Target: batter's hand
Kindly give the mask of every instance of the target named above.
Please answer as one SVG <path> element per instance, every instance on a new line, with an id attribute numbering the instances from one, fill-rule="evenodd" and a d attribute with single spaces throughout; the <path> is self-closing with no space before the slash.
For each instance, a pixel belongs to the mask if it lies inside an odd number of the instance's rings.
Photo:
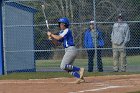
<path id="1" fill-rule="evenodd" d="M 52 33 L 48 31 L 47 33 L 49 41 L 50 40 L 52 40 L 51 33 L 52 35 Z"/>
<path id="2" fill-rule="evenodd" d="M 49 37 L 52 33 L 51 32 L 47 32 L 47 34 Z"/>

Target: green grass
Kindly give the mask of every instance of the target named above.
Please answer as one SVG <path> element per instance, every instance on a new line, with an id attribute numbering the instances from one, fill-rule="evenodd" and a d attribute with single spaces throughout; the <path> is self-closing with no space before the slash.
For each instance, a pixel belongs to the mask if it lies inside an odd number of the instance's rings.
<path id="1" fill-rule="evenodd" d="M 25 73 L 13 73 L 6 75 L 4 75 L 0 76 L 0 80 L 21 80 L 36 79 L 42 79 L 53 78 L 66 77 L 70 77 L 70 78 L 74 76 L 72 76 L 66 72 L 27 72 Z M 86 72 L 85 75 L 85 77 L 95 76 L 99 76 L 114 75 L 125 75 L 136 74 L 140 74 L 140 72 L 135 73 L 133 72 L 134 73 L 126 72 L 120 72 L 116 73 L 112 72 L 96 72 L 92 73 Z"/>
<path id="2" fill-rule="evenodd" d="M 36 72 L 28 73 L 30 72 L 26 72 L 24 73 L 13 73 L 6 75 L 4 75 L 0 76 L 0 80 L 11 79 L 42 79 L 51 78 L 66 77 L 73 77 L 66 72 Z M 37 60 L 36 62 L 36 66 L 39 67 L 43 67 L 47 68 L 48 66 L 48 68 L 59 67 L 61 60 Z M 116 73 L 110 72 L 104 72 L 100 73 L 98 72 L 90 73 L 86 72 L 85 76 L 96 76 L 111 75 L 121 75 L 136 74 L 140 74 L 140 72 L 123 72 L 125 73 L 121 72 Z M 128 65 L 137 65 L 137 66 L 139 65 L 140 67 L 140 56 L 130 56 L 126 59 L 128 59 Z M 77 59 L 76 58 L 75 63 L 74 65 L 81 66 L 87 66 L 87 59 Z M 112 66 L 112 57 L 103 57 L 103 62 L 104 66 Z"/>
<path id="3" fill-rule="evenodd" d="M 36 62 L 36 66 L 39 67 L 59 67 L 59 66 L 61 62 L 61 60 L 37 60 Z M 140 56 L 128 56 L 127 59 L 128 63 L 126 64 L 131 65 L 140 65 Z M 104 67 L 105 66 L 112 66 L 113 65 L 112 58 L 113 57 L 103 57 L 102 59 Z M 81 66 L 87 66 L 87 61 L 89 60 L 85 59 L 76 59 L 74 63 L 74 65 Z"/>

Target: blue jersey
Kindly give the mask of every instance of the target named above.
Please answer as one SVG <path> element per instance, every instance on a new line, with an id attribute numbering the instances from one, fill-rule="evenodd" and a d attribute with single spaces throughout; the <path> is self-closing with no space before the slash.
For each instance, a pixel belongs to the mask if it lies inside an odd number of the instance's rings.
<path id="1" fill-rule="evenodd" d="M 63 44 L 64 48 L 68 48 L 70 46 L 74 46 L 74 42 L 72 34 L 72 31 L 71 30 L 67 28 L 68 29 L 63 30 L 59 32 L 59 36 L 64 37 L 60 40 L 59 41 L 59 42 L 63 42 Z"/>

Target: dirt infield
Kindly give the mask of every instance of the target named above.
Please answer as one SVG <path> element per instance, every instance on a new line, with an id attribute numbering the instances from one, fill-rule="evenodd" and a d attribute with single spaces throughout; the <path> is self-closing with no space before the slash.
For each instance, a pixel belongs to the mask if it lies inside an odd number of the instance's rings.
<path id="1" fill-rule="evenodd" d="M 85 77 L 86 81 L 85 83 L 78 84 L 72 83 L 76 80 L 73 78 L 60 78 L 44 79 L 38 80 L 40 79 L 28 80 L 0 80 L 0 93 L 125 93 L 135 91 L 140 91 L 140 75 L 116 75 L 112 76 L 103 76 Z"/>

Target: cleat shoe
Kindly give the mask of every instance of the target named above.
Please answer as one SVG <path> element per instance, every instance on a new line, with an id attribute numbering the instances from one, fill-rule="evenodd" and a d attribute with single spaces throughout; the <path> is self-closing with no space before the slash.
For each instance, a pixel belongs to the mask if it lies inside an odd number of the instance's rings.
<path id="1" fill-rule="evenodd" d="M 77 79 L 75 82 L 76 84 L 80 84 L 81 82 L 80 83 L 81 79 Z"/>
<path id="2" fill-rule="evenodd" d="M 80 72 L 79 70 L 80 75 L 80 79 L 82 79 L 84 75 L 84 68 L 80 68 Z"/>
<path id="3" fill-rule="evenodd" d="M 82 79 L 78 78 L 80 79 L 78 79 L 74 82 L 77 84 L 84 83 L 85 82 L 84 78 Z"/>
<path id="4" fill-rule="evenodd" d="M 85 81 L 84 77 L 82 77 L 80 82 L 82 83 L 86 82 Z"/>

